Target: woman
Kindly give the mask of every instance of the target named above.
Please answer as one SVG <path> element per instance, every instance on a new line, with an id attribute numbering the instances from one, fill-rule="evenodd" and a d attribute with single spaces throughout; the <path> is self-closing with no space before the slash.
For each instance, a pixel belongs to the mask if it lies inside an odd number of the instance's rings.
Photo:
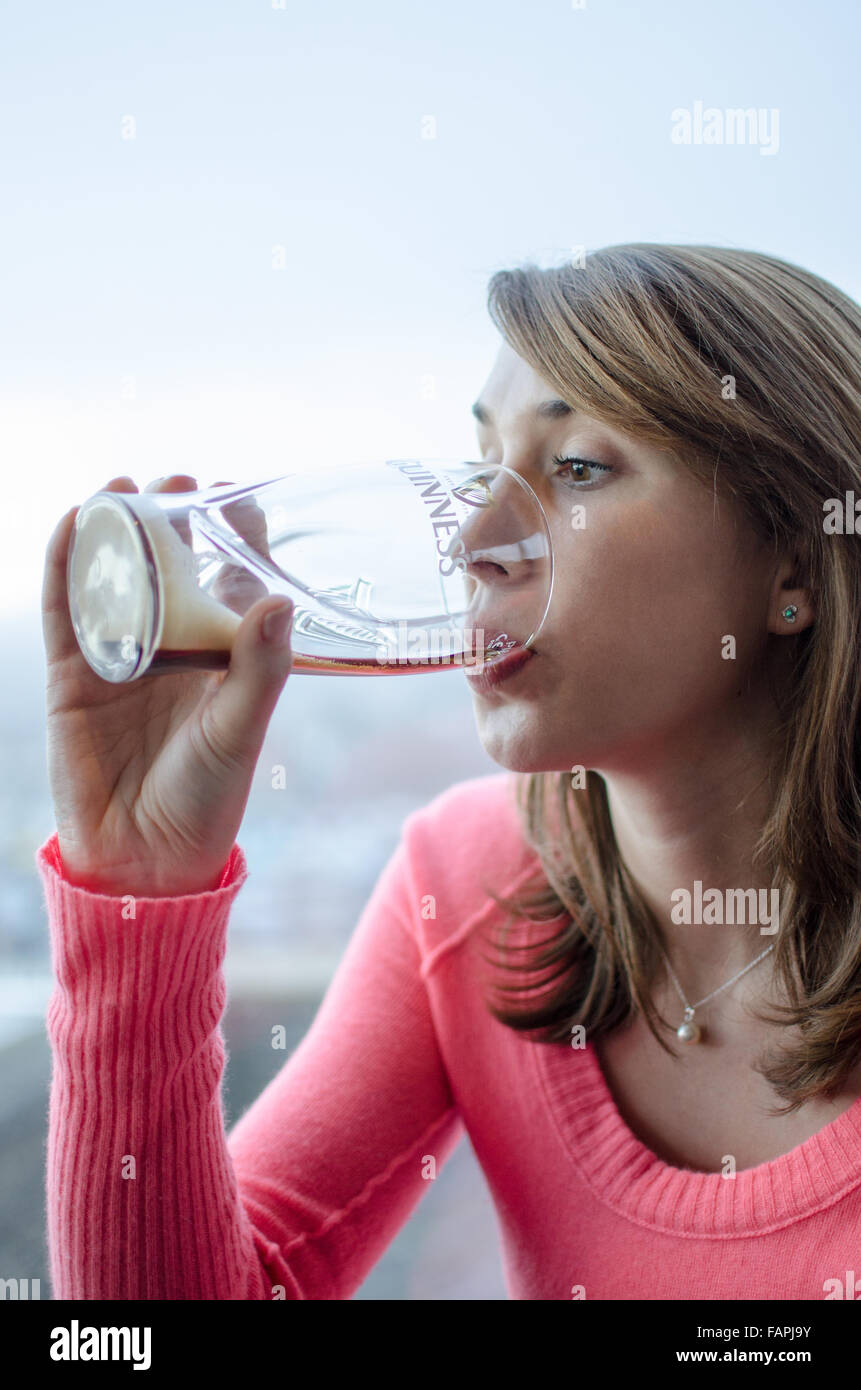
<path id="1" fill-rule="evenodd" d="M 490 691 L 472 684 L 480 739 L 506 773 L 459 783 L 407 819 L 306 1038 L 228 1136 L 221 1111 L 223 963 L 229 908 L 247 872 L 236 837 L 268 719 L 290 670 L 289 607 L 268 596 L 246 612 L 227 676 L 179 675 L 117 688 L 98 681 L 77 650 L 66 607 L 63 567 L 74 510 L 61 521 L 49 546 L 44 601 L 49 674 L 49 756 L 58 831 L 40 850 L 58 981 L 47 1019 L 55 1059 L 48 1154 L 49 1236 L 56 1298 L 350 1298 L 466 1129 L 496 1202 L 510 1296 L 523 1299 L 832 1298 L 857 1259 L 861 1209 L 861 934 L 857 612 L 861 611 L 861 541 L 832 522 L 853 489 L 861 498 L 861 313 L 847 297 L 814 275 L 764 255 L 704 247 L 632 245 L 595 252 L 583 266 L 499 272 L 490 283 L 490 310 L 504 340 L 475 408 L 483 456 L 521 472 L 540 496 L 553 526 L 557 566 L 554 602 L 531 661 Z M 155 486 L 183 490 L 195 480 L 176 476 Z"/>

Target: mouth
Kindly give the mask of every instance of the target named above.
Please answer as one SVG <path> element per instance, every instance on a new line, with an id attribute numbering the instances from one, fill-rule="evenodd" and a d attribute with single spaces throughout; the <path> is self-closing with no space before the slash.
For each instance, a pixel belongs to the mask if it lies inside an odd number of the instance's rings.
<path id="1" fill-rule="evenodd" d="M 497 689 L 502 683 L 510 679 L 522 669 L 536 654 L 533 649 L 525 646 L 517 639 L 510 636 L 506 633 L 499 633 L 485 646 L 483 663 L 479 668 L 466 671 L 466 677 L 472 689 L 478 693 L 486 694 Z"/>

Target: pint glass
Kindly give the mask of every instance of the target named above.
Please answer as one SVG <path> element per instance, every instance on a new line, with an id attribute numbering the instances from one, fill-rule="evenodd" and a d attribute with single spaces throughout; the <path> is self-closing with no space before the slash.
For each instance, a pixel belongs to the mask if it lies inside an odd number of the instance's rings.
<path id="1" fill-rule="evenodd" d="M 79 646 L 94 672 L 115 684 L 169 671 L 226 668 L 241 616 L 264 594 L 287 594 L 296 605 L 291 638 L 294 672 L 372 676 L 488 665 L 535 641 L 549 607 L 554 572 L 550 530 L 540 500 L 520 475 L 502 466 L 446 460 L 406 459 L 294 473 L 255 484 L 225 484 L 187 493 L 96 493 L 79 507 L 68 557 L 67 580 L 71 617 Z"/>

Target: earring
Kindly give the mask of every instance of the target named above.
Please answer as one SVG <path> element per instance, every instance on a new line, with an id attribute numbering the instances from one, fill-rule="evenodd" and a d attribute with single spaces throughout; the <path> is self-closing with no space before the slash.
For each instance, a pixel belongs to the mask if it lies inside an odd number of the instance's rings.
<path id="1" fill-rule="evenodd" d="M 782 611 L 782 615 L 787 622 L 794 622 L 795 620 L 798 609 L 796 605 L 789 605 Z"/>

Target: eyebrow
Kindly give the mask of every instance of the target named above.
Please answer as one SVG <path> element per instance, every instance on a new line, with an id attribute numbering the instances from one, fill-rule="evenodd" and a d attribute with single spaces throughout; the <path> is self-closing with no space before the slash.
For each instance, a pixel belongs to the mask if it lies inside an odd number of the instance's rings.
<path id="1" fill-rule="evenodd" d="M 542 402 L 535 408 L 534 415 L 540 418 L 554 419 L 563 417 L 574 413 L 571 407 L 563 400 L 559 398 L 551 398 Z M 480 401 L 476 401 L 471 408 L 471 412 L 478 422 L 484 425 L 490 425 L 492 421 L 492 414 L 482 405 Z"/>

